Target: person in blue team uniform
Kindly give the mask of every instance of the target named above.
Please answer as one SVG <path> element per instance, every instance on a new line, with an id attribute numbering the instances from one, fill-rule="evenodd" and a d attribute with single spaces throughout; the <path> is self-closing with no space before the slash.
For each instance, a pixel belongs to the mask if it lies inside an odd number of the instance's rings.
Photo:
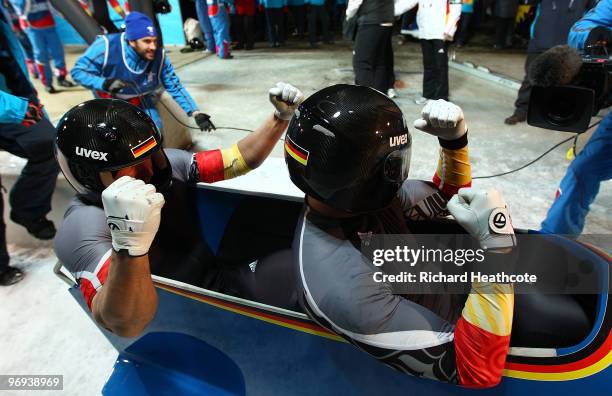
<path id="1" fill-rule="evenodd" d="M 541 231 L 547 233 L 574 235 L 579 235 L 582 231 L 587 213 L 598 192 L 601 182 L 612 179 L 612 116 L 610 112 L 602 121 L 584 148 L 570 165 L 566 174 L 560 184 L 556 198 L 541 226 Z M 569 34 L 568 43 L 580 51 L 592 44 L 601 41 L 607 41 L 608 45 L 612 42 L 612 0 L 602 0 L 580 20 L 574 24 Z"/>
<path id="2" fill-rule="evenodd" d="M 260 3 L 264 8 L 266 20 L 266 29 L 270 47 L 279 47 L 285 44 L 285 30 L 283 14 L 283 9 L 287 4 L 287 0 L 260 0 Z"/>
<path id="3" fill-rule="evenodd" d="M 322 40 L 327 44 L 334 44 L 329 31 L 329 15 L 325 5 L 325 0 L 308 0 L 309 5 L 308 22 L 309 39 L 311 47 L 315 47 L 318 41 L 319 37 L 318 38 L 317 24 L 320 23 L 321 27 Z"/>
<path id="4" fill-rule="evenodd" d="M 206 0 L 208 10 L 208 14 L 213 33 L 216 53 L 221 59 L 230 59 L 234 57 L 231 54 L 230 21 L 229 16 L 230 8 L 233 8 L 233 0 Z"/>
<path id="5" fill-rule="evenodd" d="M 67 74 L 63 45 L 55 28 L 55 23 L 48 0 L 10 0 L 15 12 L 19 15 L 21 28 L 25 31 L 33 47 L 33 53 L 38 73 L 47 92 L 52 93 L 57 92 L 53 86 L 53 73 L 48 60 L 52 58 L 55 69 L 59 85 L 65 87 L 71 87 L 75 85 L 66 79 Z"/>
<path id="6" fill-rule="evenodd" d="M 22 50 L 17 39 L 11 29 L 4 7 L 0 4 L 0 149 L 28 160 L 8 195 L 11 207 L 10 217 L 12 221 L 25 227 L 30 234 L 40 239 L 53 239 L 56 231 L 53 223 L 45 217 L 51 211 L 51 200 L 59 170 L 53 154 L 53 142 L 55 135 L 55 129 L 45 115 L 36 92 L 29 79 Z M 0 286 L 7 286 L 24 279 L 22 271 L 9 265 L 9 255 L 7 251 L 4 218 L 0 215 Z M 0 191 L 0 214 L 4 209 L 3 195 Z"/>
<path id="7" fill-rule="evenodd" d="M 208 7 L 208 14 L 213 30 L 215 45 L 215 49 L 218 56 L 223 59 L 229 59 L 233 57 L 230 55 L 231 46 L 229 12 L 229 7 L 233 5 L 233 0 L 206 0 Z"/>
<path id="8" fill-rule="evenodd" d="M 213 30 L 208 13 L 208 7 L 205 0 L 196 0 L 195 4 L 196 6 L 196 11 L 198 19 L 206 44 L 206 48 L 204 51 L 212 54 L 216 52 L 215 47 L 215 41 L 214 37 Z"/>
<path id="9" fill-rule="evenodd" d="M 35 63 L 32 45 L 28 37 L 21 27 L 19 17 L 11 4 L 8 0 L 2 0 L 2 5 L 6 14 L 7 19 L 12 26 L 12 30 L 22 47 L 24 51 L 26 67 L 29 72 L 31 77 L 35 79 L 40 78 Z"/>
<path id="10" fill-rule="evenodd" d="M 306 7 L 305 0 L 287 0 L 287 4 L 293 18 L 295 29 L 294 35 L 301 39 L 303 38 L 306 30 Z"/>
<path id="11" fill-rule="evenodd" d="M 126 32 L 99 36 L 77 61 L 71 73 L 74 80 L 83 86 L 91 89 L 97 98 L 107 98 L 114 97 L 125 100 L 144 109 L 162 131 L 163 124 L 155 105 L 164 89 L 169 93 L 188 116 L 193 117 L 201 130 L 209 131 L 215 129 L 209 115 L 201 112 L 187 90 L 183 87 L 163 49 L 157 46 L 157 31 L 149 17 L 139 12 L 131 12 L 126 19 Z"/>

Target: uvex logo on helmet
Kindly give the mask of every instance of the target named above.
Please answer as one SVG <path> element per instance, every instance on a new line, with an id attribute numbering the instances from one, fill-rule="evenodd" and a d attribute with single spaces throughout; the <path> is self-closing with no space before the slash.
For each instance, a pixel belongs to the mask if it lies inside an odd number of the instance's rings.
<path id="1" fill-rule="evenodd" d="M 393 147 L 405 144 L 409 143 L 408 142 L 408 134 L 404 134 L 404 135 L 397 136 L 393 136 L 389 138 L 389 143 L 390 147 Z"/>
<path id="2" fill-rule="evenodd" d="M 76 146 L 75 151 L 78 156 L 89 158 L 96 160 L 104 161 L 108 161 L 107 158 L 108 153 L 91 150 Z"/>

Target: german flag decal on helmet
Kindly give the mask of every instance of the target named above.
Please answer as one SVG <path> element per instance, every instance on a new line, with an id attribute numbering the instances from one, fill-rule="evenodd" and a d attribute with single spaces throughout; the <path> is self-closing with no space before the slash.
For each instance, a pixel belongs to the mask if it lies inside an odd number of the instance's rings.
<path id="1" fill-rule="evenodd" d="M 297 161 L 306 167 L 308 160 L 309 152 L 301 147 L 291 140 L 290 136 L 286 136 L 285 141 L 285 149 L 287 153 Z"/>
<path id="2" fill-rule="evenodd" d="M 148 152 L 152 149 L 157 146 L 157 142 L 153 136 L 151 136 L 143 142 L 131 149 L 134 158 L 137 158 Z"/>

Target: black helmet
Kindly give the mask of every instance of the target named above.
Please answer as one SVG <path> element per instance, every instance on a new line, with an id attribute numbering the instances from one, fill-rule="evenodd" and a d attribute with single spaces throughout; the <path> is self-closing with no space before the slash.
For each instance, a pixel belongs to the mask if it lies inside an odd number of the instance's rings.
<path id="1" fill-rule="evenodd" d="M 285 157 L 291 179 L 295 185 L 307 194 L 335 208 L 352 213 L 362 213 L 378 210 L 390 204 L 408 174 L 410 159 L 411 137 L 401 110 L 390 98 L 374 89 L 362 86 L 340 84 L 325 88 L 308 97 L 299 107 L 289 126 L 285 140 Z"/>
<path id="2" fill-rule="evenodd" d="M 153 155 L 154 175 L 151 181 L 160 192 L 168 187 L 171 181 L 171 167 L 162 148 L 162 135 L 152 119 L 139 108 L 125 101 L 116 99 L 94 99 L 80 104 L 69 110 L 58 123 L 55 147 L 55 155 L 64 175 L 71 185 L 81 194 L 102 192 L 105 187 L 100 178 L 100 171 L 114 171 L 138 164 Z"/>

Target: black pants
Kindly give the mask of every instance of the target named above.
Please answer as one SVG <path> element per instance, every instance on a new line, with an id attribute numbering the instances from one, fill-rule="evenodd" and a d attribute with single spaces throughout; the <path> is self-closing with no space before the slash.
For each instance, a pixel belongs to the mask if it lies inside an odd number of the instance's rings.
<path id="1" fill-rule="evenodd" d="M 53 152 L 53 142 L 55 135 L 55 129 L 46 118 L 31 127 L 25 127 L 20 124 L 0 124 L 0 148 L 12 154 L 28 160 L 20 175 L 11 190 L 9 196 L 9 200 L 11 207 L 11 216 L 23 222 L 35 220 L 44 216 L 51 210 L 51 200 L 59 170 Z M 9 258 L 6 246 L 5 224 L 2 216 L 0 217 L 0 273 L 4 270 L 8 264 Z M 0 192 L 0 211 L 4 208 L 3 196 Z"/>
<path id="2" fill-rule="evenodd" d="M 285 38 L 284 25 L 283 13 L 281 8 L 266 8 L 265 10 L 267 29 L 268 40 L 271 45 L 278 43 L 279 44 L 284 43 Z"/>
<path id="3" fill-rule="evenodd" d="M 234 18 L 235 24 L 234 26 L 237 39 L 238 46 L 243 47 L 243 46 L 248 49 L 252 49 L 254 45 L 255 37 L 255 32 L 254 15 L 235 15 Z"/>
<path id="4" fill-rule="evenodd" d="M 299 37 L 303 37 L 305 33 L 306 29 L 306 7 L 304 4 L 299 6 L 291 6 L 290 9 L 293 19 L 297 34 Z"/>
<path id="5" fill-rule="evenodd" d="M 456 36 L 455 36 L 457 44 L 464 45 L 468 41 L 470 21 L 473 14 L 471 13 L 462 13 L 460 18 L 458 30 Z"/>
<path id="6" fill-rule="evenodd" d="M 353 65 L 355 76 L 355 84 L 372 87 L 386 94 L 388 89 L 393 87 L 394 81 L 394 64 L 392 42 L 392 26 L 383 26 L 376 24 L 359 25 L 358 27 L 354 47 Z"/>
<path id="7" fill-rule="evenodd" d="M 332 21 L 332 31 L 337 33 L 341 33 L 342 31 L 343 22 L 345 18 L 346 10 L 346 4 L 333 4 Z"/>
<path id="8" fill-rule="evenodd" d="M 502 48 L 507 47 L 512 45 L 512 37 L 514 26 L 514 18 L 504 18 L 498 17 L 496 21 L 495 43 L 498 47 Z"/>
<path id="9" fill-rule="evenodd" d="M 527 76 L 530 65 L 536 57 L 540 55 L 540 53 L 528 53 L 526 59 L 524 69 L 525 67 L 525 75 L 520 88 L 518 94 L 517 98 L 515 102 L 515 107 L 514 114 L 521 116 L 526 116 L 527 114 L 532 85 L 530 83 Z"/>
<path id="10" fill-rule="evenodd" d="M 424 71 L 423 76 L 423 96 L 428 99 L 441 99 L 448 100 L 449 91 L 448 80 L 448 65 L 447 44 L 442 40 L 420 40 L 422 50 Z"/>
<path id="11" fill-rule="evenodd" d="M 322 30 L 322 37 L 324 42 L 330 42 L 331 38 L 329 32 L 329 15 L 326 7 L 323 5 L 319 6 L 311 5 L 310 6 L 308 17 L 308 21 L 309 39 L 310 43 L 314 45 L 318 41 L 317 26 L 317 22 L 320 21 Z"/>

